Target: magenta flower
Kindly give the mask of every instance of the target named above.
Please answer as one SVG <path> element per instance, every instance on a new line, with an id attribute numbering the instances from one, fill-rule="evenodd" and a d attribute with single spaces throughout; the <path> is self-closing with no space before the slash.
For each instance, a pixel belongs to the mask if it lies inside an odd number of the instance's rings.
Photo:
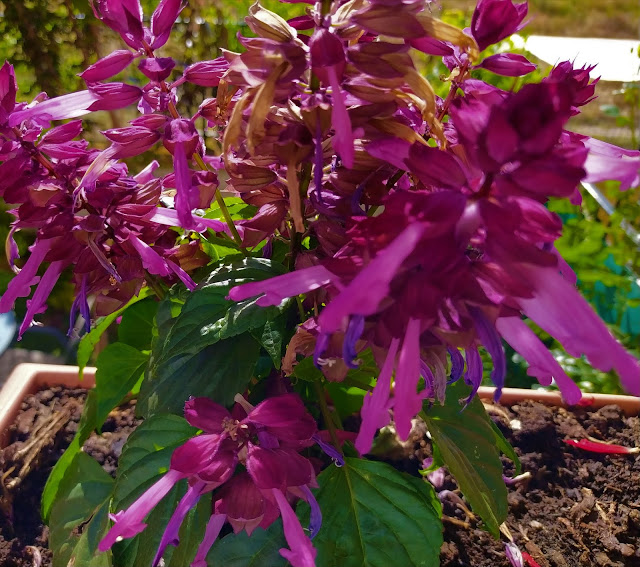
<path id="1" fill-rule="evenodd" d="M 95 16 L 112 29 L 118 33 L 129 47 L 136 49 L 144 48 L 145 43 L 152 48 L 156 49 L 163 46 L 168 39 L 172 27 L 179 13 L 184 6 L 184 0 L 161 0 L 152 15 L 151 20 L 151 30 L 143 25 L 143 13 L 139 0 L 90 0 Z"/>
<path id="2" fill-rule="evenodd" d="M 179 480 L 187 478 L 190 486 L 170 519 L 162 538 L 153 563 L 154 567 L 158 564 L 167 545 L 177 545 L 180 526 L 189 510 L 196 505 L 201 495 L 221 487 L 214 496 L 214 511 L 203 542 L 199 548 L 192 566 L 201 565 L 208 550 L 214 542 L 225 520 L 229 521 L 236 533 L 244 529 L 250 535 L 257 526 L 267 527 L 281 514 L 283 518 L 285 535 L 291 548 L 280 551 L 296 567 L 314 566 L 315 551 L 288 503 L 287 497 L 298 497 L 308 501 L 312 509 L 310 530 L 313 537 L 320 527 L 321 517 L 318 505 L 308 487 L 315 484 L 315 475 L 312 464 L 297 452 L 313 444 L 316 424 L 296 394 L 286 394 L 268 399 L 254 408 L 240 396 L 236 397 L 238 404 L 232 413 L 207 398 L 191 398 L 185 405 L 185 417 L 190 424 L 202 430 L 203 434 L 189 440 L 173 452 L 169 471 L 126 510 L 113 516 L 114 525 L 99 544 L 100 551 L 108 550 L 120 537 L 132 537 L 144 529 L 144 518 Z M 245 471 L 233 476 L 237 463 L 243 464 Z M 235 417 L 244 412 L 243 420 Z"/>
<path id="3" fill-rule="evenodd" d="M 472 16 L 471 32 L 481 51 L 491 45 L 495 44 L 511 35 L 524 27 L 523 21 L 528 11 L 528 2 L 515 4 L 510 0 L 479 0 Z"/>

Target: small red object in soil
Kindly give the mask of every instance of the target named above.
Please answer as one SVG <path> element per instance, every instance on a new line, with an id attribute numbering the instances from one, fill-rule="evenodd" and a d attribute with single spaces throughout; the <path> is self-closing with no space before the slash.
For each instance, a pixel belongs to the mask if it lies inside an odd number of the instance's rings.
<path id="1" fill-rule="evenodd" d="M 541 567 L 527 552 L 521 551 L 522 556 L 530 567 Z"/>
<path id="2" fill-rule="evenodd" d="M 582 407 L 587 407 L 593 405 L 595 402 L 595 398 L 592 396 L 588 397 L 583 395 L 582 399 L 575 405 Z"/>
<path id="3" fill-rule="evenodd" d="M 640 448 L 631 448 L 620 445 L 593 441 L 586 439 L 577 440 L 571 439 L 565 439 L 564 442 L 572 446 L 580 448 L 588 451 L 605 454 L 634 454 L 639 452 Z"/>

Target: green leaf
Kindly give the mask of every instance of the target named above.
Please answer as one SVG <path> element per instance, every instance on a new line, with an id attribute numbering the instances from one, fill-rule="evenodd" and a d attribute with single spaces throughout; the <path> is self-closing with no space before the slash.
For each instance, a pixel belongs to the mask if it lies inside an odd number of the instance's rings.
<path id="1" fill-rule="evenodd" d="M 170 331 L 158 356 L 162 360 L 179 355 L 196 353 L 207 347 L 227 338 L 234 337 L 250 330 L 262 327 L 265 323 L 274 319 L 291 305 L 291 300 L 285 300 L 280 306 L 260 307 L 257 303 L 257 299 L 248 299 L 237 303 L 226 299 L 231 287 L 247 282 L 265 279 L 282 273 L 282 268 L 276 269 L 268 260 L 251 258 L 242 259 L 216 268 L 200 286 L 190 294 Z"/>
<path id="2" fill-rule="evenodd" d="M 171 455 L 175 449 L 196 433 L 196 429 L 192 427 L 181 417 L 170 415 L 160 415 L 148 419 L 131 434 L 124 447 L 119 463 L 113 495 L 112 509 L 118 511 L 128 507 L 169 469 Z M 177 484 L 154 509 L 145 520 L 147 527 L 144 532 L 134 538 L 125 540 L 113 546 L 114 562 L 118 567 L 134 567 L 151 564 L 167 523 L 177 503 L 186 490 L 186 481 Z M 185 527 L 203 534 L 204 526 L 192 523 L 197 515 L 201 523 L 203 515 L 194 509 L 185 520 Z M 169 547 L 164 555 L 167 563 L 175 548 Z M 183 565 L 188 565 L 192 559 L 188 559 Z M 195 555 L 196 547 L 191 551 Z"/>
<path id="3" fill-rule="evenodd" d="M 522 467 L 519 458 L 514 449 L 505 437 L 493 420 L 489 419 L 491 425 L 494 432 L 497 448 L 514 463 L 515 469 L 515 474 L 518 475 L 522 472 Z"/>
<path id="4" fill-rule="evenodd" d="M 80 452 L 74 456 L 70 472 L 60 485 L 59 496 L 51 511 L 49 545 L 53 552 L 53 567 L 65 567 L 69 565 L 88 567 L 111 567 L 111 554 L 98 552 L 96 547 L 108 530 L 109 501 L 114 482 L 96 461 L 84 453 Z"/>
<path id="5" fill-rule="evenodd" d="M 314 364 L 313 357 L 307 357 L 297 363 L 294 367 L 292 375 L 301 380 L 308 382 L 323 381 L 323 374 Z"/>
<path id="6" fill-rule="evenodd" d="M 262 341 L 274 362 L 281 357 L 276 353 L 281 350 L 282 328 L 277 320 L 292 302 L 286 301 L 277 307 L 261 308 L 254 299 L 236 303 L 226 300 L 230 288 L 240 283 L 267 278 L 281 273 L 282 267 L 275 267 L 265 259 L 244 258 L 238 261 L 219 266 L 208 276 L 199 289 L 189 295 L 176 318 L 172 320 L 167 317 L 167 309 L 163 301 L 158 312 L 158 338 L 154 342 L 150 371 L 142 384 L 137 409 L 144 417 L 160 412 L 182 414 L 184 403 L 189 396 L 208 396 L 225 405 L 230 405 L 236 393 L 243 391 L 252 377 L 260 351 L 260 344 L 252 337 L 252 333 Z"/>
<path id="7" fill-rule="evenodd" d="M 374 387 L 376 379 L 379 375 L 379 370 L 374 360 L 371 350 L 368 349 L 358 355 L 359 365 L 357 368 L 349 370 L 345 378 L 342 382 L 327 382 L 326 387 L 341 418 L 345 418 L 357 412 L 361 409 L 365 395 Z"/>
<path id="8" fill-rule="evenodd" d="M 274 367 L 278 370 L 280 369 L 283 355 L 283 338 L 287 330 L 287 318 L 284 316 L 279 316 L 274 319 L 267 321 L 263 327 L 251 331 L 251 334 L 265 350 L 272 360 Z"/>
<path id="9" fill-rule="evenodd" d="M 138 302 L 130 306 L 124 313 L 121 321 L 118 327 L 118 340 L 139 350 L 150 350 L 152 338 L 155 317 L 158 310 L 159 303 L 155 297 L 148 297 L 147 299 Z"/>
<path id="10" fill-rule="evenodd" d="M 96 417 L 97 407 L 97 392 L 93 389 L 88 392 L 82 416 L 78 425 L 78 429 L 72 441 L 54 467 L 47 480 L 43 493 L 41 504 L 41 514 L 45 522 L 49 523 L 49 518 L 53 505 L 59 498 L 59 492 L 60 486 L 68 471 L 72 472 L 73 459 L 80 452 L 83 445 L 92 433 L 98 426 Z"/>
<path id="11" fill-rule="evenodd" d="M 434 443 L 438 448 L 445 464 L 458 483 L 462 492 L 476 514 L 480 516 L 491 534 L 499 538 L 499 527 L 506 519 L 508 508 L 506 487 L 502 478 L 503 470 L 498 447 L 498 441 L 490 419 L 477 395 L 463 411 L 459 400 L 468 397 L 470 389 L 462 380 L 447 388 L 447 396 L 444 406 L 435 405 L 422 411 L 420 415 L 425 421 Z"/>
<path id="12" fill-rule="evenodd" d="M 266 530 L 258 528 L 253 531 L 250 537 L 243 531 L 238 534 L 230 534 L 215 543 L 207 556 L 207 566 L 212 567 L 285 567 L 289 563 L 279 554 L 279 549 L 287 546 L 283 533 L 282 521 L 278 519 Z"/>
<path id="13" fill-rule="evenodd" d="M 118 342 L 106 347 L 99 355 L 97 361 L 96 381 L 97 403 L 96 421 L 98 427 L 103 423 L 111 410 L 121 402 L 134 386 L 142 375 L 149 360 L 149 355 L 141 352 L 135 348 L 126 344 Z"/>
<path id="14" fill-rule="evenodd" d="M 115 320 L 131 306 L 140 301 L 150 296 L 153 292 L 148 288 L 143 288 L 137 297 L 133 297 L 126 305 L 107 316 L 101 319 L 99 323 L 87 334 L 82 338 L 78 346 L 77 357 L 77 361 L 79 369 L 79 374 L 82 379 L 83 370 L 88 363 L 95 347 L 99 341 L 102 335 Z"/>
<path id="15" fill-rule="evenodd" d="M 386 567 L 393 565 L 431 567 L 438 567 L 442 537 L 441 511 L 439 502 L 431 485 L 420 479 L 412 477 L 393 468 L 386 463 L 348 458 L 344 467 L 331 466 L 318 476 L 319 491 L 315 494 L 323 514 L 323 526 L 313 542 L 318 552 L 316 564 L 323 567 Z M 308 505 L 302 502 L 299 506 L 303 525 L 308 521 Z"/>
<path id="16" fill-rule="evenodd" d="M 158 413 L 170 413 L 182 415 L 185 401 L 191 396 L 208 396 L 223 405 L 230 406 L 236 393 L 243 392 L 251 379 L 260 353 L 260 345 L 247 332 L 237 337 L 213 344 L 194 354 L 182 354 L 163 361 L 155 367 L 142 383 L 136 410 L 145 418 Z"/>

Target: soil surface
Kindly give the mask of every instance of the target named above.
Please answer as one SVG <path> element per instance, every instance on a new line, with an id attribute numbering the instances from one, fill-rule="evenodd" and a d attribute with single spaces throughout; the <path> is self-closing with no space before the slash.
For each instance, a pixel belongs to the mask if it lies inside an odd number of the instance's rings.
<path id="1" fill-rule="evenodd" d="M 509 488 L 509 514 L 506 524 L 518 546 L 543 567 L 640 567 L 640 458 L 639 454 L 623 455 L 598 454 L 567 445 L 563 439 L 583 439 L 587 437 L 633 447 L 640 446 L 640 417 L 626 417 L 617 406 L 607 406 L 593 413 L 581 408 L 570 412 L 562 408 L 550 408 L 537 403 L 526 402 L 511 408 L 487 406 L 491 415 L 520 457 L 523 471 L 531 474 L 530 478 Z M 504 543 L 495 541 L 450 498 L 444 498 L 444 513 L 455 520 L 445 522 L 445 541 L 441 555 L 441 567 L 511 567 L 504 553 Z M 441 489 L 456 490 L 455 482 L 447 474 Z M 512 475 L 513 469 L 505 459 L 505 474 Z M 458 521 L 469 523 L 469 528 L 459 526 Z M 416 448 L 418 457 L 427 447 Z"/>
<path id="2" fill-rule="evenodd" d="M 10 434 L 10 443 L 5 450 L 0 450 L 0 567 L 45 567 L 51 565 L 51 553 L 47 548 L 48 528 L 43 524 L 39 513 L 41 496 L 47 479 L 53 467 L 75 435 L 86 396 L 86 389 L 70 389 L 58 387 L 44 390 L 26 398 Z M 103 436 L 93 434 L 85 444 L 83 450 L 98 461 L 108 473 L 115 475 L 118 459 L 126 439 L 140 421 L 134 418 L 134 405 L 127 404 L 111 412 L 102 428 Z"/>
<path id="3" fill-rule="evenodd" d="M 624 416 L 616 406 L 609 406 L 593 412 L 581 407 L 574 412 L 530 402 L 511 407 L 488 406 L 489 412 L 521 458 L 523 469 L 531 477 L 509 487 L 509 515 L 506 525 L 519 547 L 530 554 L 541 567 L 640 567 L 640 455 L 602 455 L 569 446 L 562 439 L 590 437 L 632 447 L 640 445 L 640 418 Z M 48 530 L 41 522 L 38 512 L 42 490 L 53 465 L 73 438 L 81 412 L 85 391 L 54 388 L 27 398 L 12 430 L 12 444 L 0 453 L 0 468 L 5 487 L 0 502 L 0 567 L 50 566 L 51 558 L 47 545 Z M 455 481 L 444 471 L 444 477 L 436 482 L 438 491 L 453 491 L 442 495 L 445 518 L 445 540 L 441 555 L 442 567 L 511 567 L 504 553 L 504 542 L 495 541 L 457 498 Z M 91 436 L 83 449 L 99 461 L 108 473 L 113 474 L 124 442 L 138 422 L 134 417 L 133 405 L 129 404 L 113 411 L 103 428 L 103 437 Z M 423 460 L 430 456 L 431 449 L 423 428 L 418 426 L 404 445 L 397 467 L 417 474 Z M 513 475 L 512 463 L 505 459 L 505 475 Z"/>

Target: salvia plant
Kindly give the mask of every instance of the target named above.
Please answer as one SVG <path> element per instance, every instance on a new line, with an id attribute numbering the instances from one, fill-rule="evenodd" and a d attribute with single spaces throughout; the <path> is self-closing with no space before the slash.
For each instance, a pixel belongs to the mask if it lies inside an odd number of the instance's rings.
<path id="1" fill-rule="evenodd" d="M 90 392 L 76 438 L 51 474 L 41 503 L 57 565 L 169 566 L 242 565 L 344 566 L 437 565 L 442 538 L 441 507 L 431 482 L 402 473 L 383 461 L 390 439 L 407 440 L 417 417 L 426 422 L 435 455 L 425 477 L 447 465 L 483 526 L 497 537 L 508 510 L 500 453 L 518 459 L 486 414 L 476 395 L 487 360 L 498 400 L 507 373 L 503 340 L 522 356 L 541 385 L 557 384 L 567 404 L 577 404 L 582 394 L 539 338 L 537 327 L 558 340 L 572 357 L 584 356 L 598 370 L 616 369 L 625 390 L 640 395 L 640 365 L 616 340 L 577 291 L 575 275 L 553 246 L 563 230 L 560 218 L 545 206 L 551 198 L 580 202 L 580 181 L 619 180 L 622 191 L 639 183 L 640 155 L 564 129 L 566 122 L 595 96 L 591 69 L 561 62 L 542 80 L 508 92 L 477 79 L 477 69 L 509 77 L 524 77 L 536 67 L 523 56 L 495 48 L 527 21 L 527 2 L 479 0 L 468 29 L 462 30 L 433 17 L 430 0 L 288 0 L 300 4 L 300 15 L 288 21 L 255 3 L 245 20 L 253 36 L 239 38 L 244 50 L 184 66 L 161 52 L 183 7 L 182 0 L 160 0 L 152 14 L 144 14 L 138 0 L 92 0 L 94 14 L 121 37 L 121 46 L 82 72 L 87 89 L 50 99 L 43 92 L 30 103 L 17 103 L 13 67 L 6 62 L 0 72 L 0 194 L 15 215 L 6 251 L 16 274 L 0 301 L 2 313 L 30 295 L 20 334 L 46 309 L 47 297 L 63 272 L 76 286 L 69 331 L 86 326 L 77 357 L 84 368 L 102 333 L 118 318 L 118 338 L 97 356 L 97 387 Z M 143 421 L 124 446 L 114 479 L 80 449 L 86 439 L 126 397 L 134 394 Z M 94 149 L 83 137 L 82 115 L 133 106 L 140 114 L 125 127 L 103 131 L 106 142 Z M 172 158 L 170 172 L 153 162 L 132 173 L 124 161 L 161 145 Z M 440 60 L 448 70 L 435 90 L 415 64 L 418 52 Z M 179 95 L 186 82 L 211 92 L 193 116 L 184 116 Z M 12 235 L 27 228 L 37 235 L 24 263 Z M 114 82 L 112 78 L 134 64 L 147 84 Z M 511 562 L 523 561 L 514 543 L 505 548 Z"/>

